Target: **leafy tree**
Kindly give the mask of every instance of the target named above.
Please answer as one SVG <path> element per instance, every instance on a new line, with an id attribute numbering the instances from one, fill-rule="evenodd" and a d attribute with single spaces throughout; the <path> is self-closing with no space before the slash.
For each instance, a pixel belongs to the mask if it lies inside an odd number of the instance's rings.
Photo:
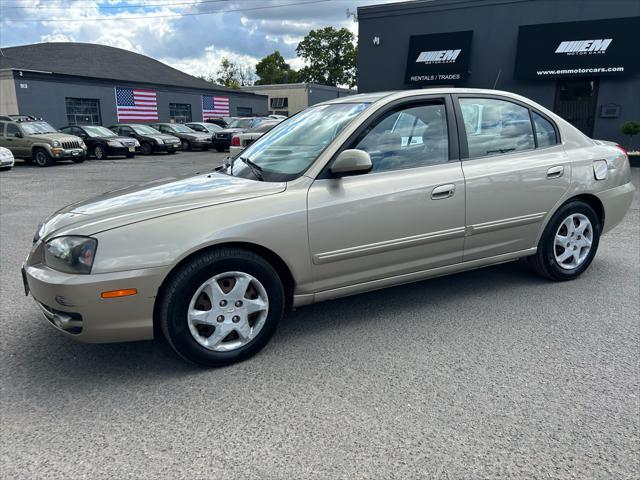
<path id="1" fill-rule="evenodd" d="M 253 71 L 249 66 L 240 64 L 233 61 L 227 57 L 223 57 L 215 81 L 219 84 L 231 88 L 238 89 L 242 86 L 252 85 L 255 78 Z"/>
<path id="2" fill-rule="evenodd" d="M 254 84 L 259 85 L 280 84 L 287 83 L 295 83 L 298 79 L 298 72 L 292 69 L 290 65 L 286 63 L 284 58 L 277 49 L 272 54 L 268 55 L 259 61 L 256 65 L 256 73 L 259 78 Z"/>
<path id="3" fill-rule="evenodd" d="M 299 56 L 305 60 L 306 65 L 300 72 L 301 80 L 316 83 L 333 86 L 343 85 L 354 86 L 356 82 L 356 62 L 357 50 L 354 43 L 355 39 L 353 33 L 346 28 L 336 29 L 332 27 L 327 27 L 317 30 L 312 30 L 298 45 L 296 51 Z"/>
<path id="4" fill-rule="evenodd" d="M 640 122 L 636 121 L 627 121 L 622 125 L 621 129 L 621 133 L 630 137 L 630 143 L 634 136 L 640 133 Z"/>

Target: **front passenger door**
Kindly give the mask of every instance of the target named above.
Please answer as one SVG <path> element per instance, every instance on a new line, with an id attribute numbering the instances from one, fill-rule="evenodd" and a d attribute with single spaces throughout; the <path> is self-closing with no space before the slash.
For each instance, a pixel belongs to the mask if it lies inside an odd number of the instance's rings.
<path id="1" fill-rule="evenodd" d="M 447 109 L 448 97 L 401 104 L 377 116 L 343 147 L 368 151 L 374 167 L 368 174 L 339 178 L 321 175 L 311 186 L 308 193 L 308 228 L 314 278 L 317 292 L 457 263 L 462 260 L 464 235 L 465 197 L 464 180 L 457 152 L 452 113 Z"/>

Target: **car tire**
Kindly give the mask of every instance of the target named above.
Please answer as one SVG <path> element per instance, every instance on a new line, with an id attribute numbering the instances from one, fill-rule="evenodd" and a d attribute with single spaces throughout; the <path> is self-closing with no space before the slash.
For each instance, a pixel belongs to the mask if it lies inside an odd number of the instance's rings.
<path id="1" fill-rule="evenodd" d="M 53 160 L 46 150 L 42 148 L 36 148 L 33 152 L 33 160 L 37 166 L 42 167 L 48 167 L 53 164 Z"/>
<path id="2" fill-rule="evenodd" d="M 107 158 L 107 155 L 106 150 L 103 146 L 99 145 L 95 145 L 93 153 L 94 157 L 98 160 L 102 160 Z"/>
<path id="3" fill-rule="evenodd" d="M 196 255 L 173 273 L 161 290 L 156 311 L 158 321 L 164 336 L 173 349 L 186 360 L 209 367 L 218 367 L 246 360 L 257 353 L 268 343 L 284 313 L 285 305 L 284 287 L 277 273 L 267 261 L 250 251 L 234 248 L 221 248 Z M 251 313 L 247 310 L 261 303 L 266 309 Z M 198 319 L 208 316 L 207 324 L 200 324 Z M 206 284 L 217 285 L 209 290 Z M 213 298 L 209 298 L 207 292 L 212 292 Z"/>
<path id="4" fill-rule="evenodd" d="M 601 230 L 601 220 L 595 210 L 588 203 L 578 200 L 573 200 L 561 206 L 548 223 L 541 237 L 536 254 L 527 258 L 529 266 L 539 275 L 553 281 L 566 281 L 575 279 L 589 267 L 597 251 Z"/>
<path id="5" fill-rule="evenodd" d="M 170 154 L 174 154 L 178 151 L 176 150 L 171 150 L 167 152 Z"/>
<path id="6" fill-rule="evenodd" d="M 86 159 L 83 155 L 82 157 L 74 158 L 72 158 L 72 162 L 77 164 L 84 163 L 84 162 Z"/>
<path id="7" fill-rule="evenodd" d="M 192 149 L 190 142 L 186 140 L 182 140 L 181 142 L 182 150 L 185 151 L 191 151 Z"/>
<path id="8" fill-rule="evenodd" d="M 222 147 L 220 147 L 216 146 L 215 148 L 217 152 L 223 152 L 226 150 Z"/>
<path id="9" fill-rule="evenodd" d="M 142 142 L 141 145 L 141 153 L 144 155 L 151 155 L 153 151 L 153 148 L 151 144 L 147 142 Z"/>

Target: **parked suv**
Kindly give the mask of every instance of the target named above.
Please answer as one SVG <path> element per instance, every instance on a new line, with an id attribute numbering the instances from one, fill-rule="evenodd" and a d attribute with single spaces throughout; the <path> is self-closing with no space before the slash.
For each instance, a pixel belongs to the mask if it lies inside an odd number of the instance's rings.
<path id="1" fill-rule="evenodd" d="M 95 125 L 74 125 L 60 128 L 61 132 L 78 136 L 86 143 L 89 155 L 93 155 L 96 159 L 101 160 L 111 156 L 123 155 L 131 159 L 140 149 L 140 144 L 135 138 L 123 137 L 104 127 Z"/>
<path id="2" fill-rule="evenodd" d="M 205 151 L 212 147 L 212 134 L 197 132 L 184 124 L 166 123 L 157 123 L 150 125 L 154 128 L 165 134 L 172 135 L 180 139 L 182 147 L 182 150 L 187 151 L 197 149 Z"/>
<path id="3" fill-rule="evenodd" d="M 47 167 L 60 160 L 71 160 L 76 163 L 80 163 L 85 160 L 87 151 L 86 146 L 80 137 L 57 132 L 55 128 L 43 120 L 28 116 L 9 115 L 11 116 L 0 116 L 0 145 L 9 149 L 16 158 L 21 158 L 28 162 L 34 161 L 39 167 Z"/>
<path id="4" fill-rule="evenodd" d="M 164 134 L 149 125 L 137 124 L 115 124 L 108 128 L 120 136 L 135 138 L 140 144 L 141 154 L 146 155 L 158 152 L 176 153 L 181 144 L 180 139 L 174 136 Z"/>

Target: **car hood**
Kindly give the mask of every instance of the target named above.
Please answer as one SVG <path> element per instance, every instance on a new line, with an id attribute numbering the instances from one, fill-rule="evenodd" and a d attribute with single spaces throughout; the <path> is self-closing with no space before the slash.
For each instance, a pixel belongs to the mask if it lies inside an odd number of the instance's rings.
<path id="1" fill-rule="evenodd" d="M 78 233 L 84 235 L 90 235 L 102 231 L 161 216 L 177 213 L 183 211 L 280 193 L 286 189 L 286 183 L 260 182 L 212 172 L 179 178 L 174 177 L 161 179 L 139 185 L 112 191 L 93 198 L 70 205 L 60 210 L 46 220 L 40 232 L 42 239 L 56 234 Z"/>
<path id="2" fill-rule="evenodd" d="M 48 133 L 46 134 L 35 134 L 27 135 L 26 138 L 30 140 L 38 142 L 47 141 L 53 142 L 54 141 L 65 142 L 78 141 L 82 140 L 78 137 L 73 135 L 61 133 Z"/>

